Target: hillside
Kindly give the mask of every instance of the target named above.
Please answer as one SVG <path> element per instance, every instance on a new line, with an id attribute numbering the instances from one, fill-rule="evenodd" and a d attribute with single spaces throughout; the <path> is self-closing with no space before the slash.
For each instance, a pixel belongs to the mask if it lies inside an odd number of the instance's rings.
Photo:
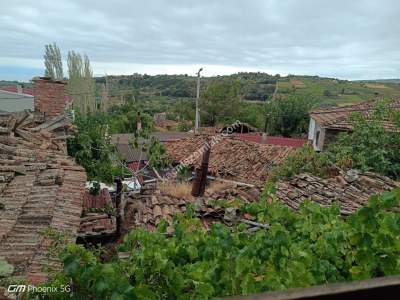
<path id="1" fill-rule="evenodd" d="M 351 103 L 355 103 L 379 97 L 389 98 L 400 97 L 400 82 L 396 80 L 352 81 L 314 76 L 305 76 L 291 75 L 283 77 L 276 75 L 271 75 L 264 73 L 239 73 L 225 76 L 207 77 L 202 78 L 202 83 L 201 87 L 203 91 L 213 80 L 238 80 L 240 83 L 240 99 L 247 101 L 263 102 L 276 98 L 284 97 L 291 94 L 309 95 L 318 99 L 321 104 L 340 105 Z M 195 96 L 196 80 L 195 76 L 181 75 L 158 75 L 154 76 L 137 74 L 132 75 L 110 76 L 107 77 L 110 95 L 128 95 L 133 94 L 136 98 L 143 99 L 155 98 L 155 97 L 172 100 L 182 98 L 191 98 Z M 100 77 L 95 80 L 99 87 L 106 82 L 105 77 Z"/>

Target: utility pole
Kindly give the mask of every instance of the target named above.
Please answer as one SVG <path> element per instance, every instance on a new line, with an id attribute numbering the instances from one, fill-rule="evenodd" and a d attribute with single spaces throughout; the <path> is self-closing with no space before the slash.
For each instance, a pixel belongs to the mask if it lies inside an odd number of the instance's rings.
<path id="1" fill-rule="evenodd" d="M 199 129 L 200 122 L 199 107 L 200 88 L 200 72 L 204 69 L 202 68 L 201 67 L 197 73 L 197 86 L 196 103 L 196 109 L 195 122 L 195 126 L 194 133 L 197 134 Z"/>
<path id="2" fill-rule="evenodd" d="M 263 131 L 262 135 L 262 143 L 265 144 L 266 144 L 267 140 L 268 133 L 269 129 L 269 120 L 270 114 L 268 111 L 265 115 L 264 133 Z"/>

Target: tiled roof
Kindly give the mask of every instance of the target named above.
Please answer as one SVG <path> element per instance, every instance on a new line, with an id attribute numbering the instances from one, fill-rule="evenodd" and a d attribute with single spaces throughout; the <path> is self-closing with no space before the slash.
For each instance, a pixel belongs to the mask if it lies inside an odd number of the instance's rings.
<path id="1" fill-rule="evenodd" d="M 221 140 L 211 148 L 209 167 L 209 172 L 217 176 L 255 184 L 262 184 L 267 178 L 272 167 L 281 163 L 284 159 L 296 150 L 292 147 L 273 145 L 263 145 L 256 143 L 245 141 L 232 137 L 221 137 Z M 199 135 L 198 136 L 165 143 L 168 155 L 176 162 L 181 162 L 189 157 L 204 145 L 205 141 L 210 136 Z M 202 158 L 200 154 L 191 165 L 199 166 Z"/>
<path id="2" fill-rule="evenodd" d="M 234 133 L 236 134 L 232 134 L 237 138 L 242 140 L 254 142 L 262 144 L 275 145 L 285 146 L 297 148 L 301 147 L 308 142 L 306 139 L 294 138 L 289 138 L 273 136 L 267 136 L 264 141 L 262 134 L 258 133 L 250 133 L 244 134 Z"/>
<path id="3" fill-rule="evenodd" d="M 341 130 L 351 130 L 352 126 L 348 119 L 349 115 L 352 113 L 358 112 L 367 117 L 373 111 L 376 101 L 367 101 L 359 104 L 349 105 L 340 107 L 320 109 L 317 109 L 310 112 L 310 116 L 320 125 L 323 127 Z M 395 100 L 388 105 L 389 108 L 397 110 L 400 110 L 400 100 Z M 395 130 L 395 126 L 391 121 L 387 121 L 383 123 L 387 130 Z"/>
<path id="4" fill-rule="evenodd" d="M 79 225 L 82 206 L 82 198 L 85 186 L 86 175 L 82 167 L 78 166 L 66 154 L 65 143 L 60 135 L 65 135 L 64 129 L 68 128 L 68 121 L 62 116 L 42 123 L 41 118 L 28 113 L 3 115 L 0 119 L 0 201 L 3 207 L 0 211 L 0 259 L 4 259 L 15 267 L 15 271 L 13 275 L 25 277 L 28 281 L 35 283 L 45 280 L 44 266 L 58 266 L 57 260 L 46 256 L 46 251 L 49 246 L 48 240 L 39 233 L 44 229 L 53 228 L 67 234 L 70 242 L 74 242 Z"/>
<path id="5" fill-rule="evenodd" d="M 303 174 L 297 175 L 291 180 L 278 182 L 277 186 L 276 195 L 279 199 L 291 208 L 297 210 L 299 206 L 304 200 L 309 199 L 324 206 L 328 206 L 334 203 L 338 203 L 342 214 L 347 215 L 354 212 L 367 203 L 368 199 L 371 195 L 398 187 L 400 187 L 400 182 L 396 182 L 387 177 L 369 172 L 361 173 L 351 170 L 345 174 L 339 175 L 335 177 L 324 179 L 318 177 L 310 174 Z"/>
<path id="6" fill-rule="evenodd" d="M 202 219 L 203 225 L 207 228 L 210 223 L 223 220 L 225 215 L 225 209 L 221 206 L 214 205 L 220 200 L 228 201 L 236 201 L 238 200 L 242 203 L 248 203 L 259 200 L 260 190 L 256 188 L 244 187 L 239 187 L 231 185 L 220 191 L 216 192 L 210 192 L 206 189 L 205 197 L 196 198 L 192 197 L 178 198 L 163 194 L 158 190 L 150 194 L 130 194 L 127 198 L 127 204 L 125 210 L 125 230 L 135 227 L 143 227 L 152 232 L 161 219 L 166 220 L 170 226 L 172 218 L 175 214 L 185 212 L 189 204 L 193 205 L 198 216 Z"/>

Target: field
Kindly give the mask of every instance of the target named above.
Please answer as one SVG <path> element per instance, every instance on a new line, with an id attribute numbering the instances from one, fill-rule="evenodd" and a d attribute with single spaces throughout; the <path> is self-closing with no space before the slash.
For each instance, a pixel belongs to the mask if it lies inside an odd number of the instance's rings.
<path id="1" fill-rule="evenodd" d="M 282 79 L 278 81 L 278 91 L 276 97 L 284 97 L 291 94 L 309 95 L 317 98 L 321 104 L 339 105 L 344 105 L 379 98 L 395 98 L 400 97 L 400 84 L 395 82 L 390 82 L 386 83 L 382 82 L 372 82 L 352 81 L 342 80 L 312 76 L 294 76 L 294 77 Z"/>

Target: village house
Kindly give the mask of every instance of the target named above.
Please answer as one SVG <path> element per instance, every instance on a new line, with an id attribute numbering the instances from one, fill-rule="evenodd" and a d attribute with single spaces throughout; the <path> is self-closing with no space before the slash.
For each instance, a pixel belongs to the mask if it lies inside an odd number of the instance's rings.
<path id="1" fill-rule="evenodd" d="M 350 132 L 352 129 L 352 125 L 348 117 L 353 113 L 360 113 L 365 116 L 368 116 L 374 109 L 375 101 L 368 101 L 357 104 L 339 107 L 316 109 L 310 112 L 310 121 L 309 126 L 308 139 L 316 151 L 322 151 L 326 145 L 334 139 L 340 132 Z M 392 122 L 388 121 L 383 124 L 386 130 L 390 131 L 394 130 L 395 126 Z M 389 104 L 391 109 L 400 110 L 400 99 Z"/>

